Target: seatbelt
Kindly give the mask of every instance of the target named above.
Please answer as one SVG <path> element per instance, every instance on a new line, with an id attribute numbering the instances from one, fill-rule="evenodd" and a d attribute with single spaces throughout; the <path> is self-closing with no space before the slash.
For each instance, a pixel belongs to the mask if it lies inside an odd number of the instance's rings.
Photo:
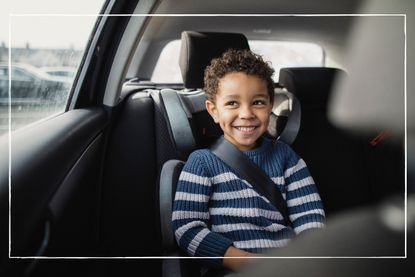
<path id="1" fill-rule="evenodd" d="M 292 101 L 292 109 L 288 117 L 288 119 L 284 128 L 281 134 L 278 139 L 281 141 L 285 142 L 286 144 L 291 145 L 294 141 L 298 133 L 300 128 L 301 118 L 301 105 L 299 101 L 292 93 L 288 92 L 283 93 L 287 94 Z"/>
<path id="2" fill-rule="evenodd" d="M 164 105 L 167 117 L 167 120 L 169 124 L 173 142 L 174 142 L 180 158 L 185 159 L 196 147 L 196 142 L 195 142 L 191 127 L 182 103 L 176 91 L 171 89 L 163 89 L 160 93 L 160 97 Z"/>
<path id="3" fill-rule="evenodd" d="M 291 225 L 288 214 L 288 211 L 286 203 L 276 185 L 265 173 L 265 172 L 240 151 L 231 143 L 222 136 L 210 149 L 213 153 L 229 166 L 235 170 L 238 174 L 252 185 L 256 191 L 267 198 L 280 212 L 283 216 L 286 224 Z"/>

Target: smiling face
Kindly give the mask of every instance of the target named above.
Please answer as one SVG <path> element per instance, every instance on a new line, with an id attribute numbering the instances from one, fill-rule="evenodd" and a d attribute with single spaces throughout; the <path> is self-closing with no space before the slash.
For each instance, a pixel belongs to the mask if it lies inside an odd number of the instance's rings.
<path id="1" fill-rule="evenodd" d="M 218 88 L 214 101 L 206 100 L 206 107 L 215 122 L 219 124 L 224 133 L 224 137 L 242 151 L 250 150 L 255 148 L 257 140 L 267 129 L 272 106 L 265 81 L 254 75 L 250 75 L 240 72 L 233 72 L 227 74 L 219 80 Z"/>

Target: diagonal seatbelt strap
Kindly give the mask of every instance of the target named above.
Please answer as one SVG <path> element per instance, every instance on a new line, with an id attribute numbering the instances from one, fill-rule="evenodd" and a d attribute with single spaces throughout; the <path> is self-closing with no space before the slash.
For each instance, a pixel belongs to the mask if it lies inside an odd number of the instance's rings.
<path id="1" fill-rule="evenodd" d="M 286 224 L 291 225 L 288 214 L 288 211 L 286 203 L 276 185 L 266 174 L 266 173 L 253 162 L 244 154 L 222 136 L 210 149 L 213 153 L 229 166 L 235 170 L 239 175 L 251 184 L 256 191 L 267 198 L 280 212 L 283 216 Z"/>

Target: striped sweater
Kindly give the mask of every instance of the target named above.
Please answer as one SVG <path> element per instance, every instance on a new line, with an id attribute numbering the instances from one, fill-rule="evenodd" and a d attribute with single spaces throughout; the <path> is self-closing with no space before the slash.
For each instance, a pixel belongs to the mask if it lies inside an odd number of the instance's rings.
<path id="1" fill-rule="evenodd" d="M 283 197 L 287 202 L 288 211 L 292 226 L 285 226 L 282 214 L 263 196 L 258 194 L 249 183 L 237 176 L 235 171 L 223 162 L 208 149 L 197 150 L 190 155 L 181 173 L 177 186 L 173 207 L 172 223 L 176 239 L 180 247 L 191 256 L 210 257 L 223 257 L 228 247 L 232 245 L 240 249 L 255 253 L 260 253 L 269 249 L 285 246 L 292 237 L 306 230 L 323 227 L 325 216 L 321 200 L 313 180 L 303 160 L 287 145 L 281 142 L 273 143 L 267 139 L 262 139 L 261 145 L 256 149 L 243 152 L 247 156 L 268 174 L 281 192 Z M 208 259 L 211 263 L 219 265 L 223 263 L 221 259 Z"/>

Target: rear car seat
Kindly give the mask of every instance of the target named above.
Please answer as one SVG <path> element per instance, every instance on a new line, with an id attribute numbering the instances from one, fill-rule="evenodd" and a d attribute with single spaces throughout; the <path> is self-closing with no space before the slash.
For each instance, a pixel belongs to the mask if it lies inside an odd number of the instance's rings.
<path id="1" fill-rule="evenodd" d="M 331 92 L 334 87 L 336 78 L 347 78 L 346 74 L 341 69 L 314 67 L 306 67 L 302 68 L 284 68 L 280 70 L 279 84 L 295 95 L 301 104 L 301 124 L 296 138 L 291 147 L 305 160 L 317 185 L 324 204 L 327 215 L 349 208 L 373 203 L 397 190 L 388 184 L 400 182 L 404 186 L 403 149 L 390 149 L 387 140 L 374 145 L 372 141 L 378 134 L 365 135 L 351 134 L 336 127 L 328 119 L 327 110 Z"/>
<path id="2" fill-rule="evenodd" d="M 250 49 L 247 40 L 243 34 L 214 33 L 182 32 L 182 45 L 180 59 L 180 66 L 186 90 L 178 91 L 166 89 L 152 95 L 163 114 L 178 158 L 164 162 L 160 175 L 160 190 L 159 194 L 160 204 L 160 214 L 163 249 L 165 255 L 174 256 L 182 255 L 176 244 L 171 225 L 172 203 L 174 196 L 177 180 L 184 162 L 192 151 L 198 148 L 207 148 L 222 134 L 222 130 L 212 119 L 206 110 L 205 105 L 206 98 L 202 89 L 203 83 L 204 70 L 213 58 L 218 57 L 229 48 L 242 49 Z M 296 97 L 282 89 L 276 89 L 276 96 L 274 100 L 274 125 L 269 129 L 272 136 L 277 137 L 281 131 L 279 127 L 287 122 L 288 113 L 292 108 Z M 182 276 L 196 276 L 200 270 L 196 263 L 183 260 L 179 264 L 174 260 L 164 260 L 163 265 L 163 276 L 177 275 Z M 283 135 L 286 139 L 292 141 L 295 137 L 298 128 L 295 127 Z M 298 123 L 289 125 L 299 126 Z"/>
<path id="3" fill-rule="evenodd" d="M 149 256 L 162 256 L 161 248 L 156 191 L 157 171 L 156 150 L 157 152 L 156 137 L 148 134 L 155 134 L 156 121 L 153 101 L 148 92 L 142 91 L 144 88 L 137 87 L 130 91 L 117 107 L 112 125 L 111 135 L 108 140 L 106 159 L 101 197 L 102 202 L 101 207 L 102 212 L 100 220 L 101 229 L 100 238 L 101 254 L 108 257 Z M 109 275 L 120 276 L 131 276 L 136 273 L 138 268 L 150 276 L 161 276 L 161 261 L 144 259 L 126 259 L 121 263 L 116 260 L 106 263 L 104 271 Z"/>
<path id="4" fill-rule="evenodd" d="M 180 55 L 180 66 L 185 88 L 182 92 L 168 89 L 152 94 L 167 123 L 167 129 L 173 142 L 175 152 L 178 159 L 172 159 L 164 163 L 160 175 L 159 189 L 160 209 L 160 219 L 164 256 L 179 256 L 184 255 L 177 246 L 171 226 L 171 211 L 177 180 L 184 162 L 193 150 L 207 147 L 219 137 L 222 133 L 221 129 L 215 124 L 205 109 L 205 96 L 202 90 L 203 84 L 204 69 L 212 59 L 218 57 L 229 48 L 240 49 L 250 49 L 245 36 L 241 34 L 227 33 L 205 33 L 190 31 L 182 32 L 182 43 Z M 165 259 L 163 263 L 163 276 L 200 276 L 200 266 L 191 260 L 177 260 Z"/>

